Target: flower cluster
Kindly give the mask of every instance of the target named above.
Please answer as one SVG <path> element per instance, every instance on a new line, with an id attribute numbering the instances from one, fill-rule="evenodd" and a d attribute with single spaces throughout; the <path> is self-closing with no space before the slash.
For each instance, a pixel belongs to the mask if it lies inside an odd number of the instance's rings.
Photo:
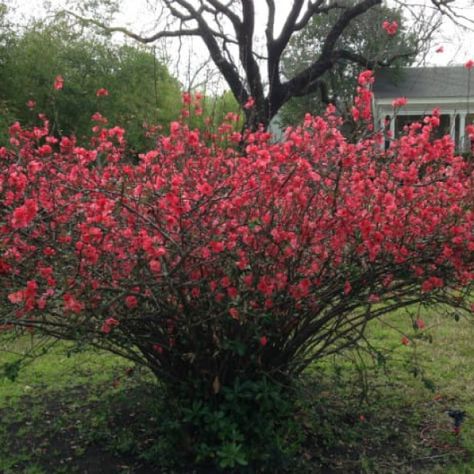
<path id="1" fill-rule="evenodd" d="M 382 27 L 386 32 L 389 36 L 393 36 L 397 33 L 399 26 L 397 21 L 395 20 L 391 22 L 390 22 L 386 20 L 382 22 Z"/>
<path id="2" fill-rule="evenodd" d="M 401 97 L 394 99 L 392 102 L 392 106 L 395 108 L 399 108 L 404 106 L 407 104 L 407 100 L 406 97 Z"/>

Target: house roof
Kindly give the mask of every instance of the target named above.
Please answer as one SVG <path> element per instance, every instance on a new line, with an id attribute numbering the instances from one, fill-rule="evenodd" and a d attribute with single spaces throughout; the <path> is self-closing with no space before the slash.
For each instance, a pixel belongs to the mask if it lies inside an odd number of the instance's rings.
<path id="1" fill-rule="evenodd" d="M 468 97 L 468 90 L 473 97 L 474 95 L 474 70 L 470 71 L 462 66 L 454 66 L 452 67 L 423 67 L 403 68 L 395 73 L 387 69 L 378 70 L 375 74 L 375 81 L 373 89 L 374 94 L 377 99 L 401 97 L 414 98 L 433 98 Z M 470 87 L 467 86 L 470 80 Z"/>

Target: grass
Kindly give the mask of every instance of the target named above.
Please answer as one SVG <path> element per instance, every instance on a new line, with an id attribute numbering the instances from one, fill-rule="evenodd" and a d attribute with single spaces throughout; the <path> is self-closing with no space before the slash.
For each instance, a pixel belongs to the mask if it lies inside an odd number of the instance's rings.
<path id="1" fill-rule="evenodd" d="M 18 376 L 13 383 L 8 377 L 0 377 L 0 408 L 15 407 L 22 397 L 29 396 L 44 395 L 52 391 L 60 391 L 85 384 L 96 385 L 110 381 L 111 377 L 118 377 L 121 372 L 131 365 L 128 361 L 108 353 L 94 350 L 78 351 L 76 346 L 72 343 L 58 342 L 41 357 L 25 361 L 24 367 L 19 367 Z M 19 359 L 18 355 L 28 353 L 34 348 L 36 343 L 31 337 L 24 336 L 13 341 L 0 341 L 0 365 L 15 366 L 15 362 Z"/>
<path id="2" fill-rule="evenodd" d="M 406 315 L 396 314 L 370 324 L 367 339 L 372 349 L 370 354 L 362 349 L 347 351 L 342 355 L 316 363 L 305 376 L 301 397 L 304 408 L 297 416 L 306 440 L 298 461 L 291 472 L 388 473 L 474 473 L 474 367 L 473 322 L 466 319 L 456 321 L 453 317 L 432 312 L 415 316 L 424 318 L 427 328 L 415 331 Z M 158 414 L 154 396 L 159 387 L 139 370 L 130 371 L 130 363 L 118 357 L 95 350 L 75 351 L 73 345 L 61 342 L 40 358 L 21 368 L 15 382 L 0 377 L 0 472 L 8 474 L 74 473 L 159 473 L 171 472 L 157 466 L 155 425 Z M 24 337 L 13 342 L 0 342 L 0 348 L 10 352 L 0 352 L 0 366 L 13 363 L 18 357 L 11 352 L 22 353 L 31 349 L 30 337 Z M 459 437 L 452 433 L 453 422 L 446 412 L 453 409 L 463 410 L 468 414 Z M 400 342 L 404 334 L 410 337 L 410 344 L 406 346 Z"/>
<path id="3" fill-rule="evenodd" d="M 357 451 L 362 452 L 356 459 L 356 472 L 413 472 L 474 473 L 474 370 L 473 321 L 466 319 L 456 321 L 452 316 L 432 312 L 419 315 L 426 323 L 426 330 L 414 330 L 410 320 L 405 314 L 395 314 L 369 325 L 367 338 L 371 348 L 371 356 L 363 351 L 349 351 L 329 361 L 323 361 L 311 369 L 319 374 L 325 373 L 329 389 L 336 390 L 322 406 L 328 406 L 338 398 L 343 398 L 342 404 L 354 420 L 360 419 L 359 427 L 354 429 L 352 434 L 358 440 Z M 460 437 L 453 435 L 453 420 L 448 415 L 448 411 L 458 409 L 467 413 Z M 344 462 L 344 456 L 329 461 L 342 463 L 341 472 L 352 472 L 355 463 L 346 457 Z M 400 342 L 404 335 L 409 335 L 410 343 L 406 346 Z M 343 425 L 339 438 L 344 439 L 348 427 Z M 345 440 L 346 448 L 350 445 L 350 441 Z"/>

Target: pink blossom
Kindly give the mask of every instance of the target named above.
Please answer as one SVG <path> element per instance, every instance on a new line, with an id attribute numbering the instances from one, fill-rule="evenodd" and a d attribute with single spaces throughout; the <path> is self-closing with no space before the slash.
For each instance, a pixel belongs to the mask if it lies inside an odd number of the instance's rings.
<path id="1" fill-rule="evenodd" d="M 25 295 L 23 290 L 20 290 L 13 293 L 10 293 L 8 296 L 8 300 L 13 304 L 17 304 L 22 302 L 23 300 L 24 302 Z"/>
<path id="2" fill-rule="evenodd" d="M 79 313 L 82 312 L 84 308 L 84 304 L 76 299 L 71 293 L 65 293 L 63 297 L 64 304 L 64 308 L 67 312 L 68 311 L 75 313 Z"/>
<path id="3" fill-rule="evenodd" d="M 366 70 L 362 72 L 361 72 L 358 77 L 358 83 L 361 85 L 368 85 L 373 84 L 374 80 L 374 75 L 372 70 Z"/>
<path id="4" fill-rule="evenodd" d="M 109 95 L 109 91 L 105 88 L 101 88 L 96 91 L 96 96 L 99 97 L 107 96 Z"/>
<path id="5" fill-rule="evenodd" d="M 399 27 L 398 22 L 394 20 L 395 21 L 390 22 L 388 21 L 384 21 L 382 24 L 382 28 L 386 31 L 389 36 L 394 36 L 397 32 Z"/>
<path id="6" fill-rule="evenodd" d="M 154 344 L 153 346 L 153 350 L 159 354 L 162 354 L 164 352 L 163 347 L 159 344 Z"/>
<path id="7" fill-rule="evenodd" d="M 127 308 L 131 309 L 135 308 L 138 304 L 138 300 L 135 296 L 131 295 L 130 295 L 125 298 L 125 303 L 127 307 Z"/>
<path id="8" fill-rule="evenodd" d="M 248 110 L 249 109 L 253 108 L 255 105 L 255 99 L 253 97 L 249 97 L 249 98 L 246 103 L 245 103 L 243 107 Z"/>
<path id="9" fill-rule="evenodd" d="M 118 320 L 112 317 L 110 317 L 106 319 L 103 324 L 101 330 L 104 334 L 109 334 L 113 328 L 119 324 Z"/>
<path id="10" fill-rule="evenodd" d="M 32 199 L 27 199 L 23 205 L 17 208 L 13 211 L 12 220 L 12 227 L 16 229 L 27 227 L 33 220 L 37 214 L 38 210 L 38 205 L 36 201 Z"/>
<path id="11" fill-rule="evenodd" d="M 426 326 L 425 321 L 422 319 L 416 319 L 415 322 L 415 326 L 416 328 L 421 330 L 425 328 Z"/>
<path id="12" fill-rule="evenodd" d="M 62 76 L 61 75 L 57 75 L 55 78 L 54 85 L 54 89 L 59 90 L 63 89 L 64 84 L 64 80 Z"/>
<path id="13" fill-rule="evenodd" d="M 392 102 L 392 107 L 394 108 L 398 108 L 406 105 L 407 104 L 407 100 L 406 97 L 401 97 L 394 99 Z"/>

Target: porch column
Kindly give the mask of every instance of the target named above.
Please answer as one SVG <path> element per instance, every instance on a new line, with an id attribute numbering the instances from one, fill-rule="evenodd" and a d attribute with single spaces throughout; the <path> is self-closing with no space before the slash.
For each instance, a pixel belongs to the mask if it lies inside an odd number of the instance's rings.
<path id="1" fill-rule="evenodd" d="M 459 142 L 458 147 L 460 152 L 464 152 L 466 147 L 465 133 L 466 121 L 466 117 L 467 113 L 466 112 L 462 112 L 461 114 L 460 112 L 460 116 L 459 129 L 460 127 L 459 134 Z"/>
<path id="2" fill-rule="evenodd" d="M 395 137 L 395 129 L 396 115 L 391 115 L 390 124 L 391 139 L 393 140 Z"/>
<path id="3" fill-rule="evenodd" d="M 380 147 L 382 151 L 385 150 L 385 144 L 387 139 L 386 134 L 385 120 L 384 116 L 379 114 L 378 118 L 379 130 L 382 136 L 382 141 L 381 139 Z"/>
<path id="4" fill-rule="evenodd" d="M 456 114 L 450 114 L 450 135 L 454 143 L 456 144 L 456 140 L 455 135 L 456 135 L 455 124 Z"/>

